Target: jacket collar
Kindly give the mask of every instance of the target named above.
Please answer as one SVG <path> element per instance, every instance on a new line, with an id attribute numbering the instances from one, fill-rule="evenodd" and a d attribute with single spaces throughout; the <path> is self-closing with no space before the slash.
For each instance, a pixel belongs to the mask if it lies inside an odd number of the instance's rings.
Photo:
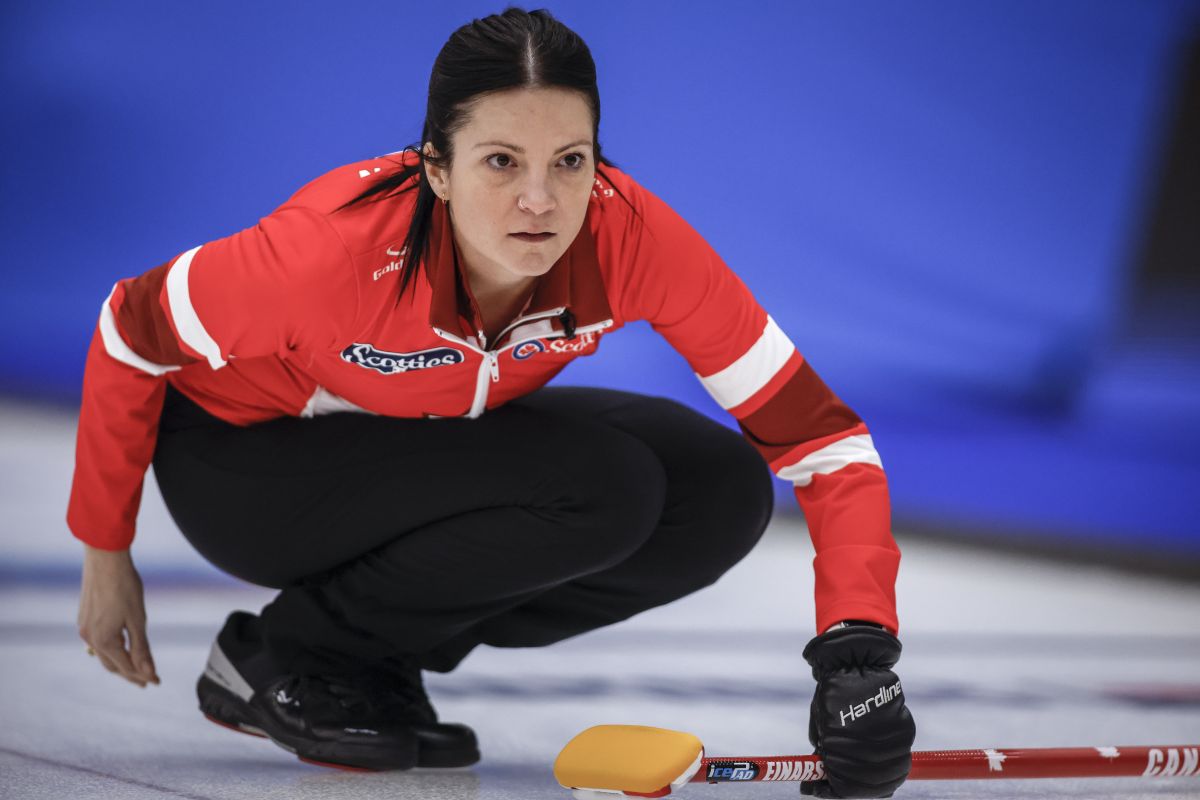
<path id="1" fill-rule="evenodd" d="M 570 311 L 576 328 L 611 320 L 612 315 L 597 257 L 594 237 L 590 225 L 592 208 L 590 205 L 588 215 L 574 241 L 546 274 L 538 279 L 529 305 L 522 317 L 561 308 Z M 430 326 L 466 337 L 475 336 L 471 295 L 467 281 L 459 265 L 449 213 L 444 203 L 435 203 L 432 213 L 429 256 L 424 265 L 432 291 L 429 318 Z M 563 331 L 563 321 L 556 316 L 551 322 L 553 330 L 558 333 Z"/>

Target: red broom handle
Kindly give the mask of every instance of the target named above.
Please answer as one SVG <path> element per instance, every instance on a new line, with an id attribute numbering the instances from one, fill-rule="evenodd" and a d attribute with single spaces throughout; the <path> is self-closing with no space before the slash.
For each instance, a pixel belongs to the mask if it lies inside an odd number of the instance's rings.
<path id="1" fill-rule="evenodd" d="M 1037 778 L 1200 776 L 1200 745 L 1169 745 L 1072 748 L 1036 748 L 915 751 L 909 780 L 994 779 Z M 728 757 L 706 757 L 691 782 L 727 782 L 821 780 L 824 776 L 824 767 L 818 755 L 802 756 Z"/>

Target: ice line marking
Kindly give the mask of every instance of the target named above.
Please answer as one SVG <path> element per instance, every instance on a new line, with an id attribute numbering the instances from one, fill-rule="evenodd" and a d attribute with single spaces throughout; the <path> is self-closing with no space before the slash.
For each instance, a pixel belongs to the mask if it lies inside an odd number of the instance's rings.
<path id="1" fill-rule="evenodd" d="M 112 780 L 129 785 L 155 790 L 171 796 L 183 798 L 187 800 L 218 800 L 212 797 L 193 794 L 139 780 L 122 777 L 91 768 L 74 765 L 0 746 L 0 752 L 51 766 Z"/>

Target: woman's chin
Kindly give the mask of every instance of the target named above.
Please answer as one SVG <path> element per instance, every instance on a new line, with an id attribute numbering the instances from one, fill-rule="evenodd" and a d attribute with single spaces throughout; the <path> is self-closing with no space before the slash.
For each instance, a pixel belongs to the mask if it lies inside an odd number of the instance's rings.
<path id="1" fill-rule="evenodd" d="M 520 256 L 509 262 L 509 270 L 516 275 L 532 278 L 539 277 L 547 273 L 561 256 L 561 253 L 553 256 L 549 254 L 534 253 Z"/>

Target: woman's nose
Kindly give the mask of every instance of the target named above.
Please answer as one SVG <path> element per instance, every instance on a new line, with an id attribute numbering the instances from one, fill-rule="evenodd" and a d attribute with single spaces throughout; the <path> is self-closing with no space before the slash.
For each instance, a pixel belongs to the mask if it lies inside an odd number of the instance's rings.
<path id="1" fill-rule="evenodd" d="M 538 215 L 545 213 L 553 209 L 557 205 L 553 195 L 545 185 L 539 182 L 531 182 L 524 187 L 518 198 L 518 208 Z"/>

